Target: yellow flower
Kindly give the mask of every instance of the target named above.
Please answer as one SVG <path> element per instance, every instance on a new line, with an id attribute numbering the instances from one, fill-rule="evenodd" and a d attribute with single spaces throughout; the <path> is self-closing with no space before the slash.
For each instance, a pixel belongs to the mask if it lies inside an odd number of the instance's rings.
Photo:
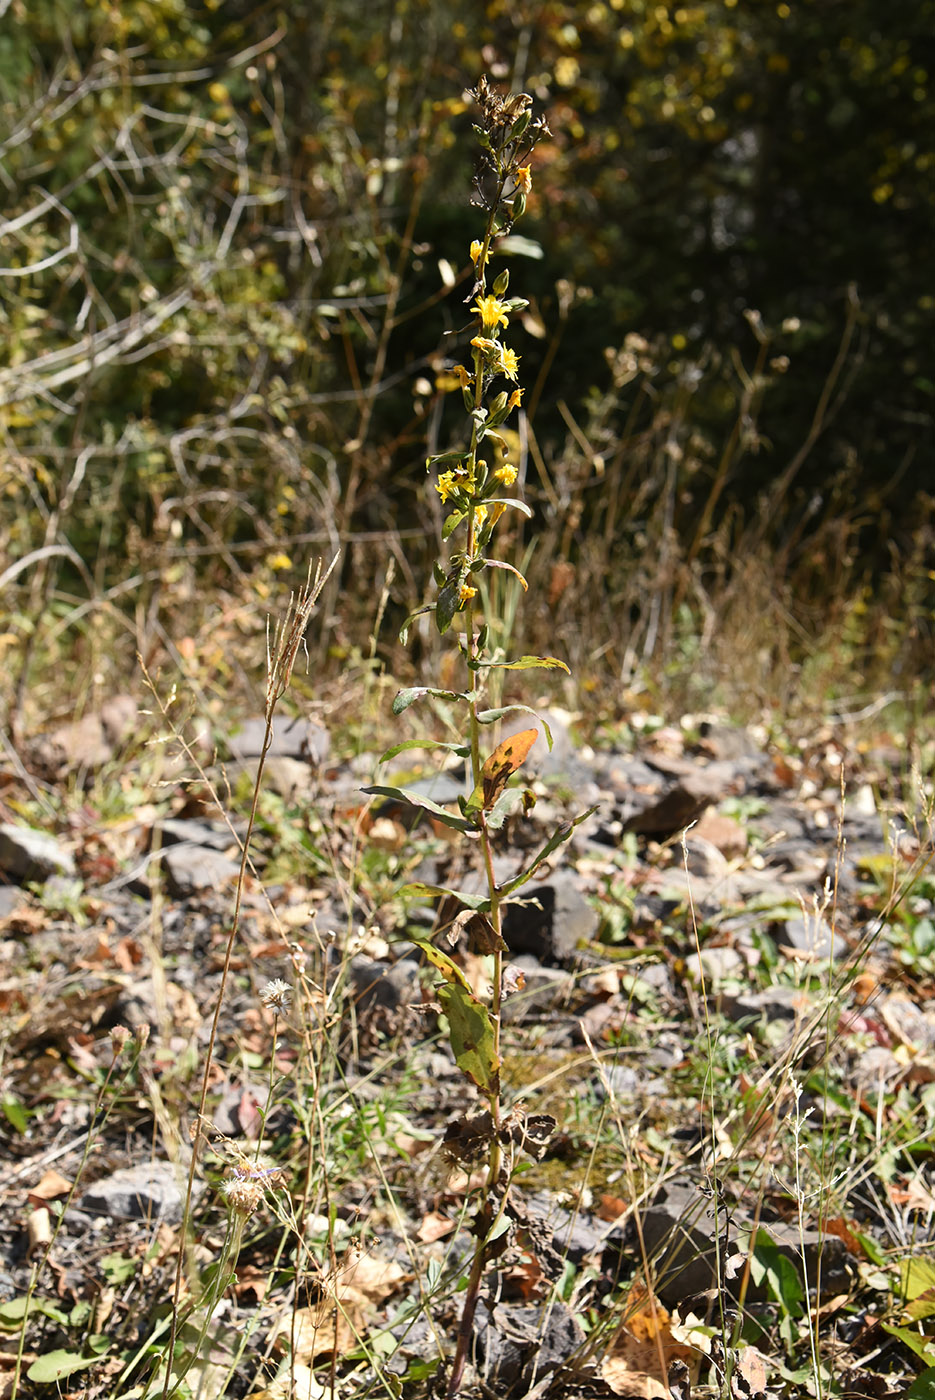
<path id="1" fill-rule="evenodd" d="M 531 167 L 527 165 L 518 168 L 515 176 L 518 188 L 527 195 L 531 192 L 532 186 Z"/>
<path id="2" fill-rule="evenodd" d="M 486 519 L 488 512 L 487 506 L 482 504 L 475 507 L 474 514 L 474 518 L 475 528 L 480 528 Z"/>
<path id="3" fill-rule="evenodd" d="M 436 489 L 443 503 L 445 503 L 457 485 L 457 477 L 455 471 L 448 471 L 440 474 L 436 485 Z"/>
<path id="4" fill-rule="evenodd" d="M 515 380 L 517 375 L 518 369 L 519 358 L 513 350 L 505 347 L 501 347 L 499 357 L 499 370 L 510 379 Z"/>
<path id="5" fill-rule="evenodd" d="M 515 408 L 520 405 L 523 392 L 523 387 L 519 387 L 513 391 L 508 402 L 508 412 L 511 412 Z"/>
<path id="6" fill-rule="evenodd" d="M 472 263 L 477 264 L 480 259 L 483 252 L 483 245 L 480 241 L 475 239 L 470 246 L 470 256 Z"/>
<path id="7" fill-rule="evenodd" d="M 510 487 L 516 482 L 518 474 L 517 468 L 511 464 L 508 463 L 501 467 L 494 473 L 494 477 L 506 487 Z"/>
<path id="8" fill-rule="evenodd" d="M 460 387 L 463 389 L 467 388 L 472 382 L 473 376 L 469 374 L 465 367 L 461 365 L 456 365 L 453 372 L 457 376 L 460 383 Z"/>
<path id="9" fill-rule="evenodd" d="M 483 297 L 479 297 L 477 303 L 470 309 L 480 315 L 484 329 L 489 330 L 494 329 L 501 325 L 508 326 L 507 308 L 494 294 Z"/>
<path id="10" fill-rule="evenodd" d="M 471 599 L 475 597 L 477 592 L 475 588 L 471 587 L 466 584 L 462 584 L 459 593 L 459 602 L 462 606 Z"/>
<path id="11" fill-rule="evenodd" d="M 499 355 L 499 346 L 497 342 L 488 338 L 481 336 L 475 336 L 470 343 L 473 347 L 487 354 L 495 354 Z"/>

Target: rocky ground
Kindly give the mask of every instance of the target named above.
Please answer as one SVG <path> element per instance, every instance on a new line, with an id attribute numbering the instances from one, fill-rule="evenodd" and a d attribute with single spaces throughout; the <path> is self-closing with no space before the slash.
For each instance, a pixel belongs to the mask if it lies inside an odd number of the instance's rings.
<path id="1" fill-rule="evenodd" d="M 553 712 L 551 753 L 542 734 L 523 773 L 538 799 L 528 819 L 507 824 L 497 875 L 506 879 L 569 815 L 595 808 L 506 918 L 512 994 L 505 1003 L 505 1083 L 525 1122 L 557 1120 L 528 1174 L 520 1178 L 510 1256 L 477 1315 L 474 1376 L 499 1394 L 688 1394 L 783 1395 L 812 1394 L 807 1340 L 812 1320 L 828 1394 L 902 1396 L 913 1372 L 931 1364 L 924 1309 L 905 1317 L 907 1262 L 926 1249 L 935 1209 L 927 1178 L 935 1137 L 934 886 L 925 873 L 932 847 L 904 744 L 885 735 L 865 744 L 836 724 L 798 744 L 711 720 L 669 726 L 639 718 L 586 744 Z M 261 719 L 168 760 L 154 783 L 146 754 L 122 750 L 136 707 L 121 698 L 106 712 L 8 751 L 0 794 L 0 1009 L 5 1027 L 0 1138 L 0 1325 L 11 1329 L 37 1247 L 35 1217 L 68 1200 L 54 1255 L 58 1313 L 40 1314 L 25 1346 L 33 1365 L 58 1348 L 84 1358 L 79 1395 L 110 1395 L 152 1311 L 116 1288 L 107 1325 L 69 1323 L 77 1302 L 102 1295 L 102 1259 L 151 1259 L 150 1305 L 164 1301 L 183 1198 L 154 1103 L 185 1124 L 192 1104 L 173 1102 L 180 1065 L 204 1052 L 221 977 L 250 793 L 264 737 Z M 303 956 L 318 962 L 325 990 L 343 978 L 330 1091 L 357 1105 L 404 1105 L 406 1178 L 359 1163 L 337 1189 L 338 1222 L 349 1240 L 367 1207 L 367 1258 L 381 1261 L 380 1281 L 362 1288 L 356 1327 L 392 1336 L 385 1369 L 415 1396 L 457 1314 L 456 1296 L 417 1309 L 412 1248 L 448 1266 L 467 1246 L 457 1227 L 456 1191 L 417 1165 L 465 1110 L 466 1086 L 436 1025 L 431 979 L 411 938 L 437 925 L 435 905 L 393 897 L 403 879 L 470 887 L 474 851 L 404 804 L 365 796 L 377 770 L 374 755 L 341 756 L 320 724 L 279 720 L 269 756 L 211 1089 L 211 1128 L 235 1152 L 256 1142 L 264 1100 L 262 986 L 274 977 L 291 982 Z M 149 1035 L 135 1091 L 106 1122 L 83 1166 L 91 1103 L 118 1025 Z M 225 1326 L 261 1316 L 270 1368 L 277 1358 L 271 1296 L 249 1272 L 265 1268 L 262 1245 L 242 1265 Z M 434 772 L 408 751 L 406 786 L 444 806 L 464 788 L 458 771 Z M 312 1387 L 355 1350 L 334 1334 L 304 1350 Z M 196 1201 L 209 1233 L 219 1214 L 211 1172 L 197 1175 Z M 265 1134 L 288 1143 L 297 1119 L 281 1103 Z M 93 1364 L 89 1339 L 112 1329 L 122 1345 Z M 232 1366 L 228 1394 L 266 1393 Z M 461 965 L 481 985 L 482 961 L 466 950 Z M 730 1357 L 717 1334 L 739 1318 Z M 374 1204 L 390 1189 L 398 1217 Z M 48 1393 L 34 1378 L 21 1393 Z"/>

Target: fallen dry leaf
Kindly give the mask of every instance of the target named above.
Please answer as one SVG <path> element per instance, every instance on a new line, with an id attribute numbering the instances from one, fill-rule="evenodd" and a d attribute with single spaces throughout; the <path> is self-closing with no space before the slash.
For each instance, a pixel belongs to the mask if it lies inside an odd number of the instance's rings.
<path id="1" fill-rule="evenodd" d="M 670 1315 L 658 1300 L 642 1286 L 637 1286 L 629 1293 L 627 1322 L 619 1329 L 602 1364 L 601 1374 L 614 1393 L 621 1396 L 668 1400 L 667 1378 L 669 1363 L 675 1359 L 683 1360 L 691 1369 L 697 1362 L 697 1351 L 675 1341 L 672 1335 Z"/>
<path id="2" fill-rule="evenodd" d="M 379 1303 L 396 1291 L 406 1275 L 402 1267 L 397 1262 L 382 1260 L 372 1254 L 360 1253 L 340 1269 L 337 1279 L 337 1292 L 340 1300 L 355 1293 L 373 1303 Z"/>
<path id="3" fill-rule="evenodd" d="M 754 1346 L 749 1345 L 743 1347 L 737 1355 L 731 1386 L 732 1395 L 742 1400 L 751 1395 L 755 1396 L 765 1392 L 768 1376 L 767 1358 Z"/>
<path id="4" fill-rule="evenodd" d="M 417 1238 L 424 1243 L 430 1243 L 442 1238 L 455 1228 L 454 1222 L 438 1212 L 429 1212 L 424 1218 L 417 1234 Z"/>
<path id="5" fill-rule="evenodd" d="M 34 1204 L 54 1199 L 68 1194 L 72 1184 L 71 1182 L 54 1169 L 46 1171 L 39 1182 L 28 1191 L 28 1199 Z"/>

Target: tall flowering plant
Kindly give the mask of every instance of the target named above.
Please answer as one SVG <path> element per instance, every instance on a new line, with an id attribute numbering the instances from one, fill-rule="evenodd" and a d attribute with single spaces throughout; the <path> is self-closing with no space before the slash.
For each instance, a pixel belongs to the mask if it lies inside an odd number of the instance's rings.
<path id="1" fill-rule="evenodd" d="M 480 115 L 474 130 L 481 147 L 472 203 L 486 215 L 482 235 L 469 245 L 475 281 L 468 299 L 476 319 L 467 362 L 456 367 L 467 418 L 463 446 L 427 459 L 435 489 L 448 510 L 441 535 L 448 552 L 435 563 L 436 598 L 415 613 L 432 613 L 439 633 L 455 635 L 465 671 L 463 691 L 424 686 L 400 691 L 392 706 L 397 715 L 424 697 L 438 697 L 459 708 L 466 722 L 461 743 L 416 739 L 395 746 L 382 756 L 385 762 L 408 748 L 437 747 L 455 752 L 469 764 L 469 783 L 456 812 L 425 797 L 384 785 L 367 790 L 411 803 L 479 845 L 487 890 L 479 894 L 426 883 L 409 884 L 401 893 L 442 897 L 461 907 L 446 935 L 449 948 L 465 938 L 473 951 L 489 958 L 491 992 L 486 1000 L 476 994 L 454 956 L 431 939 L 408 934 L 439 974 L 437 992 L 456 1062 L 480 1094 L 477 1108 L 449 1125 L 445 1142 L 450 1158 L 474 1169 L 486 1162 L 474 1215 L 475 1250 L 464 1286 L 464 1304 L 447 1393 L 453 1398 L 461 1384 L 484 1270 L 506 1249 L 517 1220 L 510 1203 L 510 1183 L 518 1153 L 541 1156 L 555 1121 L 504 1110 L 500 1084 L 500 1034 L 502 998 L 522 984 L 518 974 L 504 963 L 502 908 L 569 836 L 583 816 L 559 826 L 525 867 L 499 883 L 493 867 L 493 840 L 510 812 L 533 801 L 532 794 L 511 782 L 539 733 L 532 727 L 490 748 L 481 741 L 486 728 L 526 705 L 487 708 L 484 689 L 493 669 L 568 668 L 557 658 L 527 655 L 511 661 L 493 652 L 491 619 L 485 616 L 479 580 L 486 569 L 509 570 L 527 588 L 520 571 L 491 552 L 497 526 L 508 510 L 532 513 L 512 491 L 518 471 L 507 459 L 508 444 L 498 430 L 522 402 L 518 356 L 507 340 L 513 318 L 529 303 L 509 294 L 509 271 L 501 270 L 487 287 L 498 242 L 524 213 L 532 187 L 531 156 L 539 140 L 550 133 L 543 118 L 532 116 L 532 99 L 525 93 L 500 96 L 482 79 L 473 95 Z"/>

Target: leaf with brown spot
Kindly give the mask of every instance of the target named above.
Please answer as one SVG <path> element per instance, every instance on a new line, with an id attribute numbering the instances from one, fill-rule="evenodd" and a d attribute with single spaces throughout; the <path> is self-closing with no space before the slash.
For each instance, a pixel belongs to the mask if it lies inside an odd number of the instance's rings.
<path id="1" fill-rule="evenodd" d="M 538 737 L 538 729 L 531 728 L 503 740 L 484 763 L 479 781 L 467 804 L 467 811 L 490 810 L 502 793 L 510 776 L 519 769 Z"/>

